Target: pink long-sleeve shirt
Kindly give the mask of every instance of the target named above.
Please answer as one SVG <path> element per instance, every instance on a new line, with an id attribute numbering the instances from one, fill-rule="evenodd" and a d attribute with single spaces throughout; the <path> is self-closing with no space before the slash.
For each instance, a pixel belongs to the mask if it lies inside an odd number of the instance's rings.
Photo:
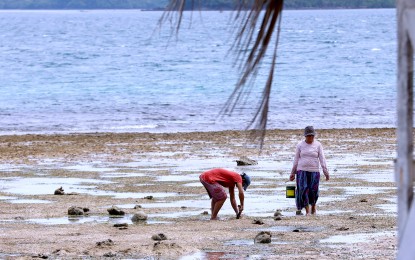
<path id="1" fill-rule="evenodd" d="M 315 140 L 311 144 L 307 144 L 304 140 L 297 144 L 295 156 L 292 169 L 291 174 L 295 174 L 299 170 L 307 171 L 312 172 L 319 172 L 320 164 L 323 170 L 324 176 L 330 176 L 327 168 L 326 161 L 321 143 Z"/>

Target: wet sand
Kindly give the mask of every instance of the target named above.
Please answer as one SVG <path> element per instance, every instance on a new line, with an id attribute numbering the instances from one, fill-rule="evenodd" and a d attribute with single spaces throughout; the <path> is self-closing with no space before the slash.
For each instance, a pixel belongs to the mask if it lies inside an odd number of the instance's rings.
<path id="1" fill-rule="evenodd" d="M 332 180 L 320 182 L 320 195 L 316 216 L 295 216 L 295 201 L 285 197 L 285 189 L 297 141 L 302 140 L 301 130 L 269 130 L 262 153 L 253 145 L 247 142 L 247 131 L 233 131 L 198 133 L 156 134 L 145 133 L 0 136 L 0 258 L 9 259 L 69 259 L 73 258 L 94 259 L 99 257 L 138 259 L 320 259 L 394 259 L 396 252 L 396 191 L 393 173 L 393 160 L 396 156 L 396 144 L 395 129 L 344 129 L 340 130 L 319 130 L 317 139 L 323 144 Z M 198 174 L 215 166 L 251 174 L 252 184 L 246 193 L 245 211 L 241 219 L 236 220 L 228 200 L 219 214 L 221 221 L 212 221 L 202 212 L 209 211 L 210 202 L 204 188 L 198 181 Z M 70 205 L 90 208 L 87 216 L 73 218 L 66 215 Z M 254 238 L 261 231 L 271 231 L 272 240 L 271 244 L 254 244 Z M 125 217 L 111 218 L 106 210 L 115 204 L 127 213 Z M 258 161 L 258 166 L 236 166 L 236 162 L 242 155 Z M 131 216 L 138 211 L 145 211 L 149 220 L 141 223 L 131 223 Z M 150 238 L 157 233 L 164 233 L 168 239 L 157 243 Z M 274 213 L 277 209 L 282 211 L 282 220 L 273 220 Z M 52 195 L 61 186 L 69 195 Z M 127 229 L 114 228 L 115 223 L 128 223 Z M 263 225 L 252 224 L 254 219 L 262 219 Z M 153 199 L 144 198 L 153 195 Z"/>

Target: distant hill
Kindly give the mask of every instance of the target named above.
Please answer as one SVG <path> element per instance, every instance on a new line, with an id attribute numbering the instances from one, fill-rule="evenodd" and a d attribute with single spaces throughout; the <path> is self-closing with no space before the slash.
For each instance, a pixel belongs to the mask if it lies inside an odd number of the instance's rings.
<path id="1" fill-rule="evenodd" d="M 170 0 L 0 0 L 0 9 L 133 9 L 156 10 L 164 10 Z M 285 0 L 284 5 L 286 9 L 317 9 L 340 8 L 395 8 L 395 0 Z M 203 1 L 197 0 L 192 1 L 188 0 L 186 5 L 186 9 L 219 10 L 231 10 L 235 8 L 236 0 L 207 0 Z M 193 1 L 195 6 L 191 6 Z M 250 0 L 246 2 L 251 2 L 254 0 Z"/>

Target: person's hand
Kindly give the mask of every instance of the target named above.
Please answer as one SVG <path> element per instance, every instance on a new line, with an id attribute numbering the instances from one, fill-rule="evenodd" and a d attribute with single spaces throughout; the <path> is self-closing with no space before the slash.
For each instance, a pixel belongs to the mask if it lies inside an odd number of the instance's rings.
<path id="1" fill-rule="evenodd" d="M 238 212 L 236 216 L 237 219 L 239 219 L 241 215 L 243 210 L 243 206 L 242 205 L 238 205 Z"/>
<path id="2" fill-rule="evenodd" d="M 325 177 L 327 182 L 328 181 L 329 181 L 330 178 L 329 175 L 326 175 Z"/>
<path id="3" fill-rule="evenodd" d="M 291 174 L 289 177 L 289 180 L 292 181 L 295 179 L 295 174 Z"/>

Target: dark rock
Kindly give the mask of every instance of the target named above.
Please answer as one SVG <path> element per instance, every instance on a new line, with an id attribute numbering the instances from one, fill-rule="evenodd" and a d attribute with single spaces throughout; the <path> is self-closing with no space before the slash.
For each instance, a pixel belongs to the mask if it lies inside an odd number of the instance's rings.
<path id="1" fill-rule="evenodd" d="M 83 208 L 74 206 L 71 206 L 68 210 L 68 215 L 84 215 L 84 212 Z"/>
<path id="2" fill-rule="evenodd" d="M 147 214 L 146 214 L 142 211 L 138 211 L 140 212 L 135 213 L 132 218 L 131 220 L 134 222 L 138 222 L 147 220 L 148 216 L 147 218 Z"/>
<path id="3" fill-rule="evenodd" d="M 271 243 L 271 238 L 272 236 L 270 232 L 268 231 L 262 231 L 258 234 L 257 234 L 254 240 L 254 243 Z"/>
<path id="4" fill-rule="evenodd" d="M 253 224 L 262 225 L 265 223 L 260 219 L 254 219 L 252 223 Z"/>
<path id="5" fill-rule="evenodd" d="M 368 202 L 367 199 L 361 199 L 360 202 Z"/>
<path id="6" fill-rule="evenodd" d="M 115 227 L 128 227 L 128 223 L 118 223 L 116 224 L 112 225 Z"/>
<path id="7" fill-rule="evenodd" d="M 54 191 L 54 195 L 64 195 L 65 193 L 63 188 L 61 187 L 59 188 Z"/>
<path id="8" fill-rule="evenodd" d="M 145 197 L 144 198 L 144 199 L 153 200 L 154 198 L 154 197 L 150 195 Z"/>
<path id="9" fill-rule="evenodd" d="M 109 246 L 113 246 L 114 244 L 114 242 L 110 239 L 108 239 L 103 241 L 97 242 L 96 241 L 96 246 L 99 247 Z"/>
<path id="10" fill-rule="evenodd" d="M 348 218 L 351 220 L 355 220 L 357 218 L 352 216 Z"/>
<path id="11" fill-rule="evenodd" d="M 295 229 L 291 232 L 300 232 L 300 230 L 299 229 Z"/>
<path id="12" fill-rule="evenodd" d="M 156 241 L 158 241 L 167 240 L 167 236 L 166 236 L 162 233 L 158 233 L 160 234 L 156 234 L 152 236 L 152 239 Z"/>
<path id="13" fill-rule="evenodd" d="M 208 211 L 204 211 L 200 214 L 204 215 L 208 215 L 209 214 Z"/>
<path id="14" fill-rule="evenodd" d="M 283 219 L 282 218 L 281 216 L 275 216 L 274 219 L 275 221 L 279 221 Z"/>
<path id="15" fill-rule="evenodd" d="M 108 252 L 102 255 L 105 257 L 112 257 L 112 258 L 117 256 L 116 253 L 110 252 Z"/>
<path id="16" fill-rule="evenodd" d="M 254 165 L 258 164 L 257 161 L 250 159 L 246 157 L 242 157 L 238 160 L 236 160 L 238 166 L 241 166 Z"/>
<path id="17" fill-rule="evenodd" d="M 181 209 L 187 209 L 187 207 L 185 206 L 181 206 Z"/>
<path id="18" fill-rule="evenodd" d="M 342 231 L 346 231 L 350 229 L 347 227 L 341 227 L 335 230 Z"/>
<path id="19" fill-rule="evenodd" d="M 107 209 L 108 213 L 111 215 L 125 215 L 125 212 L 117 207 L 115 206 L 110 207 L 112 208 Z"/>
<path id="20" fill-rule="evenodd" d="M 86 213 L 90 211 L 90 209 L 85 207 L 83 209 L 84 214 L 85 213 Z"/>
<path id="21" fill-rule="evenodd" d="M 140 205 L 136 205 L 135 204 L 134 209 L 139 209 L 143 207 Z"/>
<path id="22" fill-rule="evenodd" d="M 282 216 L 282 214 L 281 210 L 276 210 L 275 214 L 274 212 L 274 217 L 277 216 Z"/>

